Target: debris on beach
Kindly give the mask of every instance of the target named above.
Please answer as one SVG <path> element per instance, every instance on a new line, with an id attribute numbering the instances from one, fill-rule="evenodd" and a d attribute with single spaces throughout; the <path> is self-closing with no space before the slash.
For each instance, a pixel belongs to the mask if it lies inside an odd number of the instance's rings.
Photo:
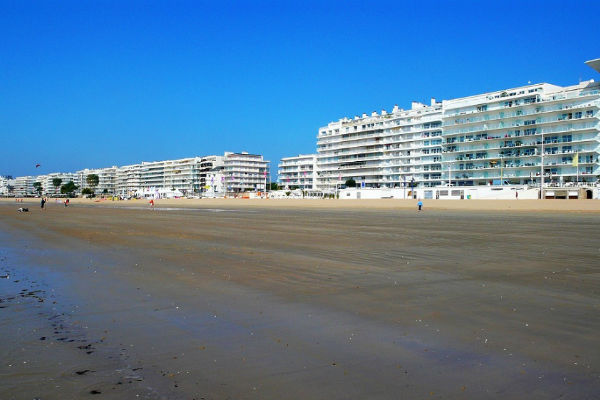
<path id="1" fill-rule="evenodd" d="M 86 369 L 84 370 L 76 371 L 74 372 L 78 375 L 84 375 L 89 372 L 94 372 L 88 369 Z"/>

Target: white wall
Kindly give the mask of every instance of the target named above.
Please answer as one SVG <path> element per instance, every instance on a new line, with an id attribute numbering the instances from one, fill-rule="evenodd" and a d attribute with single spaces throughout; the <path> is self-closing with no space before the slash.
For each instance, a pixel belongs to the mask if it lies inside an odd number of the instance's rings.
<path id="1" fill-rule="evenodd" d="M 518 199 L 538 199 L 539 189 L 528 189 L 522 186 L 507 186 L 503 187 L 493 186 L 487 186 L 483 187 L 457 187 L 419 188 L 414 190 L 418 199 L 436 199 L 439 193 L 439 199 L 470 199 L 489 199 L 497 199 L 516 200 L 515 193 L 518 193 Z M 346 189 L 340 190 L 340 199 L 374 199 L 391 198 L 398 199 L 411 198 L 411 191 L 407 188 L 405 192 L 403 188 L 395 189 L 378 189 L 361 188 L 357 189 Z"/>

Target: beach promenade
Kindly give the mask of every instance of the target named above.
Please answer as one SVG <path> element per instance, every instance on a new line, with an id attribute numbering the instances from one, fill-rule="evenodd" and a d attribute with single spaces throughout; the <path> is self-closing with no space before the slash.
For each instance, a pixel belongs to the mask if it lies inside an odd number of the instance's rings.
<path id="1" fill-rule="evenodd" d="M 13 199 L 0 202 L 0 319 L 3 329 L 0 399 L 40 398 L 47 399 L 77 398 L 218 399 L 523 399 L 593 399 L 600 391 L 600 229 L 600 202 L 582 200 L 424 201 L 424 211 L 416 212 L 416 201 L 384 200 L 159 200 L 152 211 L 146 201 L 113 201 L 73 200 L 68 208 L 51 200 L 43 212 L 37 199 L 16 204 Z M 30 213 L 16 213 L 20 206 L 29 207 Z"/>

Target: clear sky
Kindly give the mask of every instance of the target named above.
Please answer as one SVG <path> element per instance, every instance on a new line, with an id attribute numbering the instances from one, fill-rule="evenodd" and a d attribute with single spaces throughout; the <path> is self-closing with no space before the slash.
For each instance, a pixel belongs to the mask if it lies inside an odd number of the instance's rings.
<path id="1" fill-rule="evenodd" d="M 238 151 L 259 153 L 272 162 L 273 171 L 281 157 L 315 152 L 318 127 L 343 117 L 399 106 L 406 109 L 412 100 L 428 102 L 430 98 L 447 99 L 539 82 L 568 85 L 600 76 L 583 62 L 600 56 L 600 1 L 373 1 L 165 1 L 0 1 L 0 175 L 23 175 L 56 172 Z"/>

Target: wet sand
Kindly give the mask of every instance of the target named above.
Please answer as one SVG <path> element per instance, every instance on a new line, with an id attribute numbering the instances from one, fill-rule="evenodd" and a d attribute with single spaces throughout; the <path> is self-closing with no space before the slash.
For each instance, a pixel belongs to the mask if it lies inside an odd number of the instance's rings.
<path id="1" fill-rule="evenodd" d="M 496 206 L 486 210 L 462 210 L 439 204 L 417 214 L 412 203 L 376 201 L 370 209 L 344 201 L 305 201 L 308 206 L 289 200 L 195 200 L 157 203 L 157 210 L 147 210 L 145 202 L 75 203 L 67 208 L 51 203 L 45 212 L 31 205 L 29 214 L 17 214 L 15 203 L 0 204 L 1 257 L 0 282 L 0 318 L 3 330 L 0 398 L 131 398 L 200 399 L 247 398 L 251 399 L 308 398 L 322 399 L 471 398 L 594 399 L 600 391 L 600 244 L 599 218 L 595 202 L 578 201 L 587 211 L 566 210 L 528 212 L 525 204 L 517 211 Z"/>

